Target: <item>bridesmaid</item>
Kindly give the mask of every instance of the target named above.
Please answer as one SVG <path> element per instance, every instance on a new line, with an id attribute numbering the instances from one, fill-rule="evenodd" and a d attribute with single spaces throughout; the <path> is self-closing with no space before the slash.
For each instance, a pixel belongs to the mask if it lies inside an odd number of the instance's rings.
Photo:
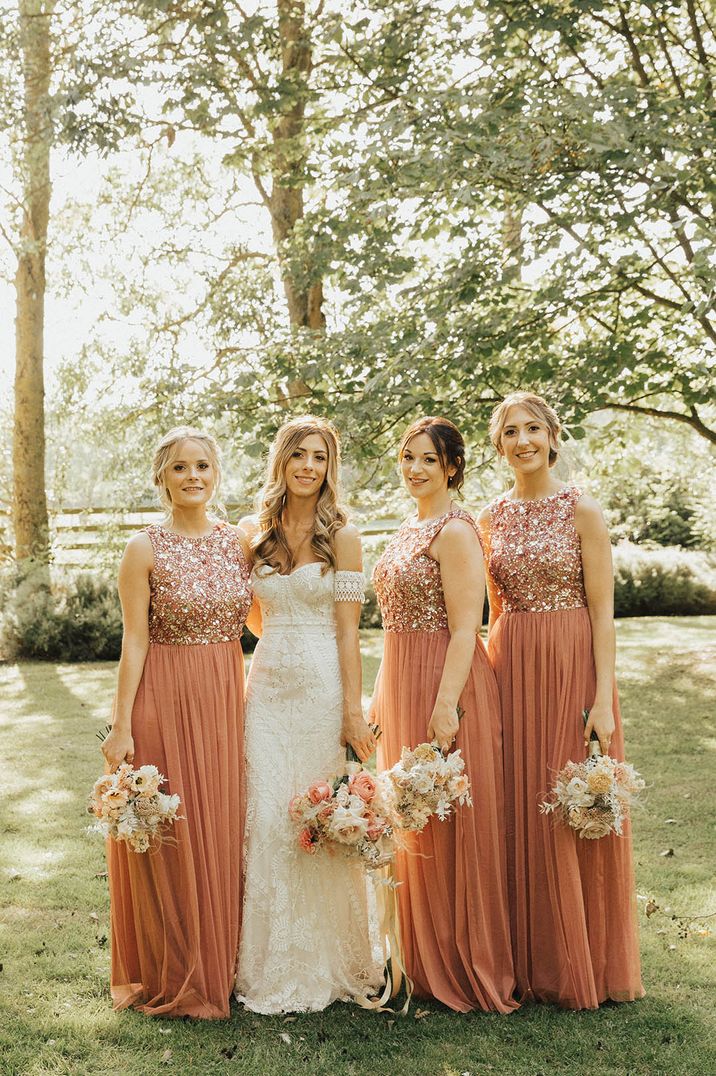
<path id="1" fill-rule="evenodd" d="M 116 1010 L 132 1006 L 152 1016 L 228 1017 L 239 934 L 244 803 L 243 772 L 243 658 L 239 639 L 252 598 L 243 532 L 210 517 L 209 508 L 219 488 L 220 466 L 215 439 L 193 428 L 176 428 L 162 438 L 154 459 L 153 478 L 168 514 L 163 524 L 150 526 L 129 541 L 118 575 L 125 628 L 111 731 L 101 747 L 111 770 L 125 760 L 135 765 L 154 764 L 168 779 L 168 792 L 180 794 L 182 819 L 173 826 L 173 839 L 145 854 L 132 853 L 124 843 L 107 842 L 112 929 L 111 992 Z"/>
<path id="2" fill-rule="evenodd" d="M 577 1009 L 597 1007 L 604 1000 L 628 1001 L 642 996 L 630 834 L 587 841 L 538 811 L 558 771 L 569 760 L 581 760 L 593 729 L 603 751 L 623 760 L 624 746 L 614 675 L 613 577 L 608 533 L 598 504 L 574 486 L 561 483 L 551 470 L 557 458 L 560 423 L 553 409 L 541 397 L 520 391 L 507 397 L 493 412 L 490 427 L 492 442 L 514 472 L 514 486 L 482 511 L 479 522 L 487 564 L 490 605 L 489 651 L 496 671 L 504 715 L 508 881 L 516 972 L 521 996 Z M 581 714 L 591 711 L 586 728 Z"/>
<path id="3" fill-rule="evenodd" d="M 433 819 L 397 859 L 398 898 L 406 968 L 418 997 L 433 997 L 456 1011 L 489 1010 L 508 1013 L 517 1007 L 512 997 L 515 986 L 509 933 L 504 849 L 501 829 L 503 813 L 502 746 L 498 692 L 484 647 L 478 636 L 486 584 L 474 519 L 451 501 L 463 483 L 465 448 L 460 433 L 448 419 L 429 417 L 418 420 L 407 429 L 399 446 L 399 463 L 405 485 L 416 502 L 417 514 L 402 525 L 375 566 L 374 579 L 385 630 L 385 649 L 372 709 L 382 729 L 381 764 L 389 767 L 399 759 L 402 747 L 436 739 L 444 751 L 455 745 L 461 749 L 472 786 L 473 808 L 459 808 L 455 816 L 444 822 Z M 458 724 L 457 705 L 465 712 Z"/>

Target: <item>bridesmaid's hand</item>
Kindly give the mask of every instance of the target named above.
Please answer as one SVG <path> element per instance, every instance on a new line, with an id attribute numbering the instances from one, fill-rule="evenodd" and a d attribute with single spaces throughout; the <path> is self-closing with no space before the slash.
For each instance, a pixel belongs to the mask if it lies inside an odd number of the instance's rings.
<path id="1" fill-rule="evenodd" d="M 134 744 L 132 734 L 114 726 L 100 746 L 110 773 L 114 772 L 122 762 L 132 763 L 134 758 Z"/>
<path id="2" fill-rule="evenodd" d="M 449 706 L 438 701 L 435 705 L 427 730 L 428 741 L 436 740 L 441 750 L 445 753 L 449 752 L 456 737 L 459 726 L 459 716 L 456 708 Z"/>
<path id="3" fill-rule="evenodd" d="M 585 748 L 588 746 L 593 730 L 598 737 L 602 754 L 608 754 L 615 727 L 612 705 L 595 703 L 590 712 L 584 731 Z"/>
<path id="4" fill-rule="evenodd" d="M 344 715 L 341 733 L 341 743 L 344 747 L 349 743 L 361 762 L 365 762 L 376 750 L 377 740 L 372 730 L 361 714 L 359 715 Z"/>

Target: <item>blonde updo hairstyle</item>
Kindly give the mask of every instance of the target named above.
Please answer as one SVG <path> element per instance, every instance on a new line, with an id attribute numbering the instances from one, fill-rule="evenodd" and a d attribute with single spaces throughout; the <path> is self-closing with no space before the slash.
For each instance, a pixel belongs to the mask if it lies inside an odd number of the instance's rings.
<path id="1" fill-rule="evenodd" d="M 258 516 L 259 530 L 254 542 L 254 555 L 256 567 L 264 565 L 276 571 L 283 566 L 290 572 L 293 567 L 293 557 L 284 532 L 282 516 L 287 497 L 286 470 L 293 453 L 307 436 L 316 434 L 323 438 L 327 449 L 327 471 L 319 493 L 315 512 L 313 533 L 311 537 L 311 550 L 316 560 L 323 563 L 322 574 L 336 566 L 335 535 L 347 522 L 348 514 L 340 503 L 340 441 L 336 429 L 328 420 L 310 415 L 293 418 L 281 426 L 269 451 L 265 482 L 258 499 Z"/>
<path id="2" fill-rule="evenodd" d="M 170 519 L 173 513 L 173 504 L 165 480 L 165 475 L 168 468 L 179 455 L 183 443 L 187 440 L 195 441 L 201 444 L 212 467 L 214 474 L 214 486 L 210 503 L 213 511 L 223 516 L 226 512 L 218 498 L 221 481 L 221 462 L 218 444 L 212 435 L 194 427 L 186 426 L 178 426 L 167 432 L 160 441 L 155 452 L 152 469 L 152 480 L 157 489 L 160 502 L 165 509 Z"/>
<path id="3" fill-rule="evenodd" d="M 532 415 L 547 426 L 550 446 L 549 457 L 549 463 L 550 467 L 556 463 L 560 447 L 559 440 L 562 429 L 561 423 L 555 410 L 540 396 L 534 393 L 525 391 L 518 391 L 510 394 L 495 407 L 491 415 L 489 426 L 489 433 L 490 439 L 497 452 L 502 455 L 500 442 L 509 409 L 514 406 L 522 406 Z"/>

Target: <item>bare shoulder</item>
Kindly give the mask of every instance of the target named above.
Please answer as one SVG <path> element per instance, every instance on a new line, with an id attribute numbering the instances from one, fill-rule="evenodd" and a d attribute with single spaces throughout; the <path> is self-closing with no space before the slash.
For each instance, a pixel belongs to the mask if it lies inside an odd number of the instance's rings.
<path id="1" fill-rule="evenodd" d="M 439 561 L 445 560 L 458 562 L 459 558 L 472 555 L 479 544 L 474 525 L 465 519 L 453 517 L 444 524 L 431 547 L 430 553 Z"/>
<path id="2" fill-rule="evenodd" d="M 360 571 L 362 567 L 361 538 L 359 529 L 353 524 L 347 523 L 336 532 L 334 538 L 334 545 L 338 570 L 349 570 Z"/>
<path id="3" fill-rule="evenodd" d="M 489 527 L 491 520 L 491 510 L 490 505 L 485 505 L 476 517 L 476 521 L 479 527 Z"/>
<path id="4" fill-rule="evenodd" d="M 147 531 L 141 531 L 130 538 L 126 545 L 121 564 L 121 571 L 124 575 L 137 573 L 148 574 L 154 568 L 154 554 L 151 540 Z"/>
<path id="5" fill-rule="evenodd" d="M 356 544 L 360 545 L 361 539 L 360 531 L 357 526 L 351 523 L 347 523 L 335 533 L 335 537 L 336 549 L 341 545 L 348 547 L 355 546 Z"/>
<path id="6" fill-rule="evenodd" d="M 258 516 L 252 514 L 241 518 L 236 528 L 245 539 L 250 542 L 255 538 L 259 531 L 259 525 Z"/>
<path id="7" fill-rule="evenodd" d="M 458 517 L 451 517 L 444 525 L 441 529 L 438 537 L 442 538 L 445 544 L 462 544 L 476 540 L 475 525 L 466 519 Z"/>
<path id="8" fill-rule="evenodd" d="M 586 535 L 606 532 L 606 525 L 601 507 L 598 501 L 588 494 L 582 494 L 576 504 L 575 511 L 575 527 L 580 535 Z"/>

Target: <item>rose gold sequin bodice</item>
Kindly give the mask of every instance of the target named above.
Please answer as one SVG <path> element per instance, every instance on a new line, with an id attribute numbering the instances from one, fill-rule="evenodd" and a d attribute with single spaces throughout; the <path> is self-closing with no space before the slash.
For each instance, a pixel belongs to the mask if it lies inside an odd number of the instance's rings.
<path id="1" fill-rule="evenodd" d="M 228 526 L 217 524 L 209 535 L 198 539 L 175 534 L 158 525 L 151 525 L 147 529 L 154 551 L 154 567 L 150 577 L 149 635 L 152 643 L 183 645 L 218 643 L 240 638 L 252 599 L 252 588 L 249 580 L 250 570 L 236 533 Z"/>
<path id="2" fill-rule="evenodd" d="M 427 554 L 430 545 L 447 521 L 452 518 L 465 519 L 475 528 L 474 519 L 465 511 L 454 508 L 443 516 L 422 524 L 412 521 L 405 521 L 391 540 L 374 567 L 373 581 L 381 610 L 384 630 L 388 632 L 431 632 L 446 629 L 448 624 L 439 564 Z"/>
<path id="3" fill-rule="evenodd" d="M 514 500 L 504 495 L 491 502 L 489 525 L 484 528 L 481 537 L 487 558 L 488 569 L 505 612 L 543 612 L 586 607 L 580 541 L 574 522 L 575 507 L 581 494 L 575 487 L 566 487 L 552 495 L 536 501 Z"/>

